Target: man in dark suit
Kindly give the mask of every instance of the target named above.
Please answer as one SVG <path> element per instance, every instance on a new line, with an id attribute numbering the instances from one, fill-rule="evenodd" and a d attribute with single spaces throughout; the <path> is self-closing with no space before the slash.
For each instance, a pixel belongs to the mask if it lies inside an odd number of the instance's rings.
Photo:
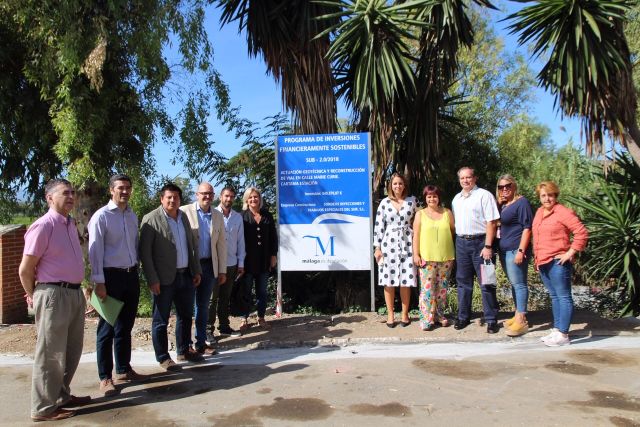
<path id="1" fill-rule="evenodd" d="M 141 223 L 139 250 L 143 270 L 153 297 L 152 339 L 157 361 L 164 370 L 175 370 L 179 368 L 168 353 L 168 344 L 167 329 L 172 303 L 175 304 L 177 317 L 175 334 L 178 361 L 201 361 L 204 357 L 189 347 L 192 321 L 192 313 L 195 289 L 201 282 L 201 268 L 189 223 L 186 217 L 179 209 L 182 197 L 182 191 L 176 184 L 168 183 L 163 186 L 160 191 L 161 206 L 144 216 Z"/>

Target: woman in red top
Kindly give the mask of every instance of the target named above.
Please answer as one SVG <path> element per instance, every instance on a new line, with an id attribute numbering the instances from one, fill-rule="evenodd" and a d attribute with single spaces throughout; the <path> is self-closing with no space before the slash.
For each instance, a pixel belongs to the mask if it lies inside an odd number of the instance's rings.
<path id="1" fill-rule="evenodd" d="M 560 191 L 557 185 L 551 181 L 544 181 L 537 186 L 536 190 L 542 206 L 537 210 L 532 226 L 536 269 L 539 271 L 541 278 L 551 297 L 554 327 L 551 333 L 541 339 L 548 346 L 558 346 L 570 344 L 568 333 L 573 312 L 573 303 L 571 291 L 571 280 L 573 269 L 573 262 L 575 254 L 586 247 L 588 236 L 588 232 L 576 214 L 570 209 L 558 203 L 557 199 Z"/>

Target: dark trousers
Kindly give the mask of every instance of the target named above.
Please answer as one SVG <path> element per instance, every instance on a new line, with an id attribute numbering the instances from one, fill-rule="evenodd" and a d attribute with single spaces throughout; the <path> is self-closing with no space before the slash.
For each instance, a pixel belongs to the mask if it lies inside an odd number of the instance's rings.
<path id="1" fill-rule="evenodd" d="M 131 332 L 135 321 L 140 293 L 139 279 L 137 270 L 129 272 L 105 269 L 104 273 L 106 290 L 108 295 L 125 303 L 113 327 L 101 317 L 98 322 L 96 344 L 98 373 L 100 380 L 112 378 L 113 362 L 113 356 L 115 356 L 116 373 L 123 374 L 131 370 L 130 362 L 131 358 Z"/>
<path id="2" fill-rule="evenodd" d="M 227 266 L 226 281 L 224 284 L 220 285 L 217 281 L 214 285 L 212 299 L 209 308 L 209 316 L 208 320 L 212 334 L 214 330 L 217 315 L 219 322 L 218 330 L 231 326 L 230 325 L 229 317 L 230 305 L 230 299 L 232 288 L 236 285 L 235 281 L 237 273 L 237 265 L 233 266 Z"/>
<path id="3" fill-rule="evenodd" d="M 191 332 L 193 309 L 193 305 L 195 290 L 192 280 L 192 275 L 188 272 L 177 273 L 173 283 L 167 286 L 160 286 L 160 294 L 153 297 L 152 338 L 156 359 L 160 363 L 169 358 L 168 347 L 168 339 L 167 330 L 172 304 L 175 304 L 176 314 L 176 323 L 175 334 L 177 354 L 180 355 L 186 353 L 189 347 Z"/>
<path id="4" fill-rule="evenodd" d="M 259 318 L 265 317 L 268 296 L 267 292 L 269 273 L 265 272 L 254 274 L 246 272 L 243 278 L 246 282 L 246 288 L 247 296 L 246 294 L 247 301 L 252 301 L 251 294 L 252 289 L 255 285 L 257 312 Z M 247 318 L 250 312 L 246 312 L 243 317 Z"/>
<path id="5" fill-rule="evenodd" d="M 458 319 L 462 321 L 470 320 L 471 314 L 471 306 L 473 290 L 474 276 L 480 278 L 480 266 L 483 262 L 481 252 L 484 247 L 485 242 L 484 238 L 468 240 L 456 237 L 455 245 L 456 247 L 456 260 L 457 270 L 456 274 L 458 305 Z M 496 294 L 496 284 L 491 285 L 480 285 L 485 321 L 488 322 L 497 322 L 498 304 Z M 495 255 L 491 260 L 495 265 Z"/>
<path id="6" fill-rule="evenodd" d="M 208 320 L 212 293 L 217 280 L 214 274 L 213 265 L 210 257 L 208 260 L 200 260 L 202 272 L 200 285 L 196 288 L 195 295 L 195 337 L 196 341 L 195 345 L 196 349 L 201 349 L 205 347 L 206 335 L 206 331 Z"/>

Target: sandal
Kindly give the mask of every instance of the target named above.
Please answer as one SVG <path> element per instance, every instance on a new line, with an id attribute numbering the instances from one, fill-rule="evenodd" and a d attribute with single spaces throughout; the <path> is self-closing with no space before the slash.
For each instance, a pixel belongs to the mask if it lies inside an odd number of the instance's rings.
<path id="1" fill-rule="evenodd" d="M 250 326 L 249 325 L 247 319 L 243 319 L 245 320 L 242 320 L 240 325 L 239 327 L 239 331 L 242 332 L 243 332 L 249 329 Z"/>
<path id="2" fill-rule="evenodd" d="M 438 323 L 443 327 L 448 327 L 450 324 L 449 320 L 445 318 L 442 318 Z"/>

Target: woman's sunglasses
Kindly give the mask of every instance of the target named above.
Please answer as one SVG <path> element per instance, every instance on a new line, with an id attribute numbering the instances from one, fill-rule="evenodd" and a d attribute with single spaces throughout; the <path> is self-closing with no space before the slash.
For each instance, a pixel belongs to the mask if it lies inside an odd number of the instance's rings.
<path id="1" fill-rule="evenodd" d="M 502 190 L 505 189 L 509 190 L 512 189 L 512 183 L 507 183 L 509 184 L 502 185 L 498 185 L 498 190 Z"/>

